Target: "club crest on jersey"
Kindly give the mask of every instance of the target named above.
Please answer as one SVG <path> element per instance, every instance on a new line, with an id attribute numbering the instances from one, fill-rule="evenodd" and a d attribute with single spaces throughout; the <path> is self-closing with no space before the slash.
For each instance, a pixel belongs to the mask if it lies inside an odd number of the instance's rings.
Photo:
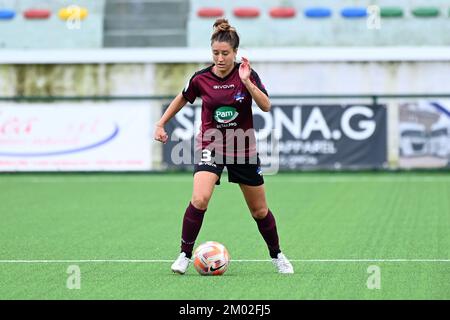
<path id="1" fill-rule="evenodd" d="M 235 100 L 236 101 L 242 103 L 242 102 L 245 98 L 245 94 L 244 94 L 240 91 L 234 96 Z"/>

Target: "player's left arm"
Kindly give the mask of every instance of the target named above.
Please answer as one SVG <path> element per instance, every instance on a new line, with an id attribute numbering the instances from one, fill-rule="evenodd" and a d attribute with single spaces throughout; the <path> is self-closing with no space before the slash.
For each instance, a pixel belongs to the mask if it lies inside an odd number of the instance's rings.
<path id="1" fill-rule="evenodd" d="M 267 93 L 263 92 L 260 88 L 251 81 L 251 77 L 252 71 L 248 59 L 242 57 L 242 62 L 239 69 L 239 75 L 243 83 L 247 89 L 250 93 L 253 99 L 262 111 L 266 112 L 270 111 L 271 107 L 271 103 Z"/>

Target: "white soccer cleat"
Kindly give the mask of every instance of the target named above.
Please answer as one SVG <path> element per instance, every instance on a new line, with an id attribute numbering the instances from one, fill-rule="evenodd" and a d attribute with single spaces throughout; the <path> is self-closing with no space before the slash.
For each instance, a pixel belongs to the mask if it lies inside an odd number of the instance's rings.
<path id="1" fill-rule="evenodd" d="M 183 274 L 185 273 L 190 263 L 190 259 L 185 256 L 187 255 L 183 252 L 180 253 L 180 254 L 173 264 L 172 263 L 171 269 L 174 273 Z"/>
<path id="2" fill-rule="evenodd" d="M 294 272 L 293 266 L 292 265 L 289 261 L 284 255 L 283 253 L 278 253 L 277 258 L 273 258 L 272 261 L 275 266 L 277 269 L 278 273 L 287 274 L 293 274 Z"/>

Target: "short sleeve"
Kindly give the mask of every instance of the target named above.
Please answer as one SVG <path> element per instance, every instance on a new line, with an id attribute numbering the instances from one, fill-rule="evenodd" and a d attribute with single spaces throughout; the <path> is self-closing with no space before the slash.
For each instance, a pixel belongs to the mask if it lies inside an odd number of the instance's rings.
<path id="1" fill-rule="evenodd" d="M 250 79 L 262 92 L 268 96 L 268 93 L 265 87 L 261 81 L 258 74 L 252 69 Z"/>
<path id="2" fill-rule="evenodd" d="M 186 85 L 182 92 L 183 97 L 187 100 L 192 104 L 199 95 L 198 84 L 196 80 L 196 75 L 198 74 L 194 74 L 186 84 Z"/>

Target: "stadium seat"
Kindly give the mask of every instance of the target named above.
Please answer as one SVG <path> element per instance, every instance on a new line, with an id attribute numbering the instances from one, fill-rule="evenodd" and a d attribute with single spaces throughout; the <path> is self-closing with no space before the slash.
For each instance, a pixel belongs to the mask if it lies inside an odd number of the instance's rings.
<path id="1" fill-rule="evenodd" d="M 234 16 L 241 18 L 254 18 L 259 17 L 260 13 L 260 11 L 258 8 L 250 7 L 241 7 L 233 9 L 233 12 Z"/>
<path id="2" fill-rule="evenodd" d="M 61 20 L 67 20 L 72 16 L 77 13 L 77 12 L 70 7 L 66 7 L 59 10 L 58 15 Z M 88 11 L 86 8 L 82 7 L 80 7 L 79 15 L 79 19 L 82 20 L 84 20 L 88 15 Z"/>
<path id="3" fill-rule="evenodd" d="M 341 11 L 341 15 L 342 17 L 351 19 L 356 18 L 362 18 L 367 16 L 367 9 L 363 7 L 346 7 L 348 8 L 343 8 Z"/>
<path id="4" fill-rule="evenodd" d="M 326 18 L 331 16 L 332 14 L 332 10 L 328 8 L 322 7 L 311 7 L 313 8 L 308 8 L 304 10 L 304 13 L 306 17 L 311 18 Z"/>
<path id="5" fill-rule="evenodd" d="M 272 18 L 290 18 L 295 17 L 296 13 L 296 12 L 295 8 L 289 7 L 277 7 L 270 9 L 269 14 Z"/>
<path id="6" fill-rule="evenodd" d="M 14 18 L 16 14 L 17 13 L 13 10 L 4 9 L 0 9 L 0 20 L 10 20 Z"/>
<path id="7" fill-rule="evenodd" d="M 224 16 L 224 10 L 220 8 L 215 8 L 211 7 L 209 8 L 201 8 L 197 11 L 197 15 L 198 17 L 207 18 L 216 18 Z"/>
<path id="8" fill-rule="evenodd" d="M 440 11 L 438 8 L 434 7 L 418 7 L 412 10 L 412 14 L 416 17 L 425 18 L 431 17 L 435 17 L 439 16 L 440 12 Z"/>
<path id="9" fill-rule="evenodd" d="M 400 7 L 381 7 L 380 10 L 380 16 L 383 18 L 397 18 L 402 17 L 404 16 L 404 12 L 402 8 Z"/>
<path id="10" fill-rule="evenodd" d="M 104 12 L 105 0 L 79 0 L 75 1 L 49 0 L 9 0 L 0 2 L 0 50 L 5 49 L 69 49 L 73 48 L 80 49 L 94 49 L 103 47 L 104 33 Z M 75 3 L 80 9 L 80 22 L 76 17 L 77 11 L 70 12 L 69 8 Z"/>
<path id="11" fill-rule="evenodd" d="M 191 0 L 192 9 L 188 18 L 188 46 L 207 46 L 209 42 L 204 40 L 204 33 L 209 32 L 211 28 L 211 20 L 202 18 L 200 9 L 208 8 L 219 9 L 217 15 L 211 14 L 211 17 L 225 16 L 231 18 L 231 22 L 244 36 L 242 40 L 245 46 L 263 47 L 278 46 L 298 47 L 307 46 L 399 46 L 406 45 L 415 46 L 436 45 L 443 46 L 448 45 L 450 40 L 448 36 L 450 29 L 448 22 L 450 15 L 449 6 L 437 4 L 443 0 L 395 0 L 359 1 L 349 0 L 343 1 L 321 0 L 293 1 L 270 1 L 252 0 L 246 1 L 212 0 Z M 368 4 L 376 4 L 379 8 L 378 12 L 381 18 L 382 32 L 376 32 L 367 28 L 366 19 L 370 13 L 366 10 Z M 254 18 L 259 19 L 256 24 Z M 428 22 L 425 26 L 422 21 Z"/>
<path id="12" fill-rule="evenodd" d="M 24 17 L 27 19 L 33 20 L 38 19 L 47 19 L 51 16 L 51 12 L 50 10 L 42 9 L 29 9 L 25 11 L 24 12 Z"/>

